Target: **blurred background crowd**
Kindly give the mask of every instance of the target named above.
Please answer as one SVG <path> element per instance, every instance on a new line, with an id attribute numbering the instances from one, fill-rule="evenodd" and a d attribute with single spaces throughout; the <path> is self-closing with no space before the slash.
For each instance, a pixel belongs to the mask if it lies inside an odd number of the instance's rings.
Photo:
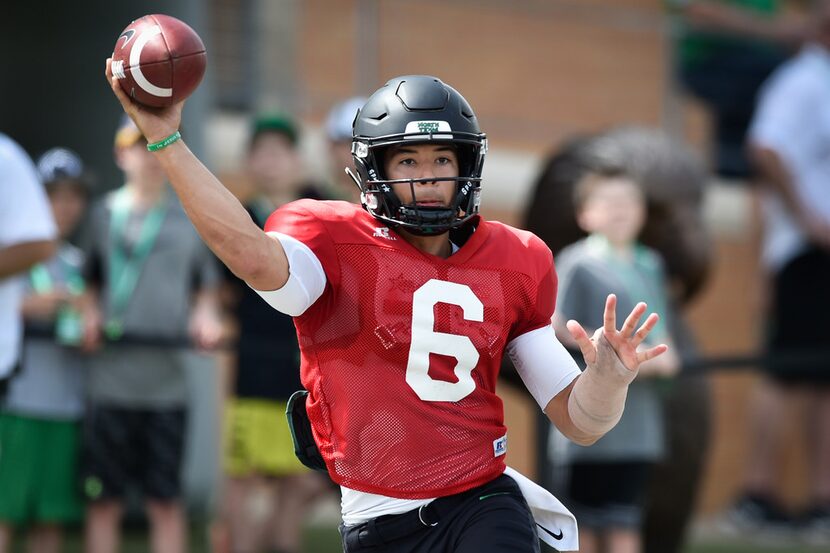
<path id="1" fill-rule="evenodd" d="M 830 209 L 830 1 L 814 0 L 172 0 L 163 4 L 140 0 L 128 3 L 11 2 L 0 19 L 0 414 L 0 551 L 136 550 L 232 553 L 338 551 L 339 497 L 325 477 L 298 466 L 283 414 L 289 394 L 299 388 L 297 344 L 290 319 L 274 312 L 212 257 L 175 201 L 141 135 L 122 115 L 103 76 L 104 62 L 122 28 L 137 16 L 162 10 L 189 23 L 205 40 L 209 59 L 206 79 L 186 105 L 182 134 L 260 224 L 275 207 L 299 198 L 360 200 L 343 168 L 350 166 L 351 123 L 365 96 L 397 74 L 433 74 L 465 94 L 491 144 L 484 171 L 482 214 L 535 232 L 553 249 L 560 272 L 558 317 L 580 319 L 608 291 L 644 298 L 665 317 L 660 333 L 676 353 L 642 377 L 630 395 L 620 433 L 585 449 L 563 444 L 506 363 L 501 384 L 511 439 L 510 464 L 549 488 L 579 514 L 584 551 L 671 553 L 677 551 L 814 551 L 830 546 Z"/>

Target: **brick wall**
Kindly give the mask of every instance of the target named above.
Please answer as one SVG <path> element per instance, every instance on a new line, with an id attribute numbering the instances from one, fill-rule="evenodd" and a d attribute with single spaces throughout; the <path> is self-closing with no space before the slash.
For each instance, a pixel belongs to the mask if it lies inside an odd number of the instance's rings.
<path id="1" fill-rule="evenodd" d="M 666 59 L 659 1 L 527 1 L 420 0 L 417 4 L 403 0 L 366 1 L 354 0 L 308 0 L 303 6 L 299 72 L 304 101 L 301 109 L 313 120 L 318 120 L 333 102 L 352 93 L 369 93 L 391 77 L 402 74 L 424 73 L 438 76 L 462 92 L 472 104 L 496 147 L 515 147 L 535 151 L 546 151 L 550 145 L 573 133 L 591 131 L 626 122 L 660 124 Z M 374 82 L 355 82 L 358 74 L 374 77 Z M 376 24 L 360 23 L 360 16 L 367 17 Z"/>

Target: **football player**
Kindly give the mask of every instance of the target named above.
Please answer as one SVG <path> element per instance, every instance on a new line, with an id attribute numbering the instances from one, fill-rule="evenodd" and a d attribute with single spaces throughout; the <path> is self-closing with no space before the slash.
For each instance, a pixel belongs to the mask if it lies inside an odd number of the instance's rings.
<path id="1" fill-rule="evenodd" d="M 580 444 L 590 444 L 612 428 L 622 413 L 628 385 L 636 376 L 640 363 L 666 351 L 665 345 L 637 351 L 658 318 L 653 313 L 637 328 L 647 306 L 639 304 L 617 330 L 613 295 L 607 299 L 603 326 L 591 338 L 575 320 L 567 323 L 588 364 L 583 374 L 556 338 L 551 325 L 557 282 L 550 250 L 533 234 L 483 219 L 478 213 L 486 139 L 468 102 L 455 90 L 433 76 L 408 76 L 392 79 L 370 97 L 354 121 L 353 152 L 362 204 L 300 200 L 277 209 L 261 231 L 243 208 L 177 137 L 182 104 L 155 110 L 133 103 L 112 80 L 113 91 L 145 134 L 199 233 L 226 265 L 276 309 L 293 316 L 301 349 L 301 380 L 309 395 L 304 400 L 314 444 L 299 444 L 305 456 L 319 456 L 332 479 L 341 486 L 344 550 L 405 552 L 539 552 L 538 536 L 562 551 L 578 549 L 574 518 L 555 498 L 504 464 L 507 440 L 496 380 L 503 355 L 508 352 L 540 407 L 563 433 Z"/>

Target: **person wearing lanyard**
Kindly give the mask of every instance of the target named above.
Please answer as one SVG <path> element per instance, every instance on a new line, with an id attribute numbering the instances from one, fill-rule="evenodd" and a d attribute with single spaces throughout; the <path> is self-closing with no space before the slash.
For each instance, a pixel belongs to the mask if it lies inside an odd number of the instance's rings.
<path id="1" fill-rule="evenodd" d="M 82 505 L 77 488 L 77 473 L 81 417 L 83 413 L 84 360 L 77 349 L 82 341 L 83 326 L 76 305 L 84 287 L 80 272 L 82 261 L 82 252 L 67 241 L 85 212 L 90 182 L 77 155 L 65 148 L 53 148 L 39 158 L 37 168 L 46 189 L 61 241 L 56 256 L 30 269 L 22 308 L 25 324 L 24 343 L 19 372 L 10 380 L 7 398 L 0 404 L 0 491 L 0 533 L 9 536 L 15 527 L 28 526 L 33 550 L 44 553 L 60 551 L 62 538 L 62 525 L 80 520 Z"/>
<path id="2" fill-rule="evenodd" d="M 145 499 L 154 551 L 184 552 L 186 521 L 180 498 L 180 468 L 187 425 L 185 416 L 188 400 L 184 351 L 173 346 L 191 341 L 201 348 L 213 347 L 222 335 L 217 296 L 218 270 L 214 258 L 202 243 L 173 194 L 168 192 L 166 177 L 146 147 L 146 143 L 138 129 L 125 118 L 115 137 L 116 162 L 124 172 L 126 184 L 105 197 L 91 210 L 84 273 L 89 285 L 83 301 L 86 329 L 84 347 L 100 350 L 91 358 L 88 382 L 89 407 L 84 429 L 82 474 L 84 492 L 88 500 L 86 538 L 90 551 L 116 551 L 126 490 L 137 488 Z"/>

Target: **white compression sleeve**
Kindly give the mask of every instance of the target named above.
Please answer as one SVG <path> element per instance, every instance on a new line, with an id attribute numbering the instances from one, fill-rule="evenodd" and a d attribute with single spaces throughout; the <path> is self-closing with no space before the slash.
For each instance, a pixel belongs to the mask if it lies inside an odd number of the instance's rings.
<path id="1" fill-rule="evenodd" d="M 288 235 L 276 232 L 269 232 L 268 235 L 279 240 L 289 261 L 289 277 L 286 283 L 280 289 L 269 291 L 255 290 L 265 301 L 275 309 L 290 316 L 299 316 L 319 298 L 325 289 L 327 278 L 319 260 L 312 250 L 298 240 Z"/>
<path id="2" fill-rule="evenodd" d="M 506 350 L 526 387 L 543 411 L 552 398 L 565 388 L 580 374 L 580 370 L 571 356 L 557 338 L 551 326 L 546 326 L 518 336 L 508 344 Z"/>

